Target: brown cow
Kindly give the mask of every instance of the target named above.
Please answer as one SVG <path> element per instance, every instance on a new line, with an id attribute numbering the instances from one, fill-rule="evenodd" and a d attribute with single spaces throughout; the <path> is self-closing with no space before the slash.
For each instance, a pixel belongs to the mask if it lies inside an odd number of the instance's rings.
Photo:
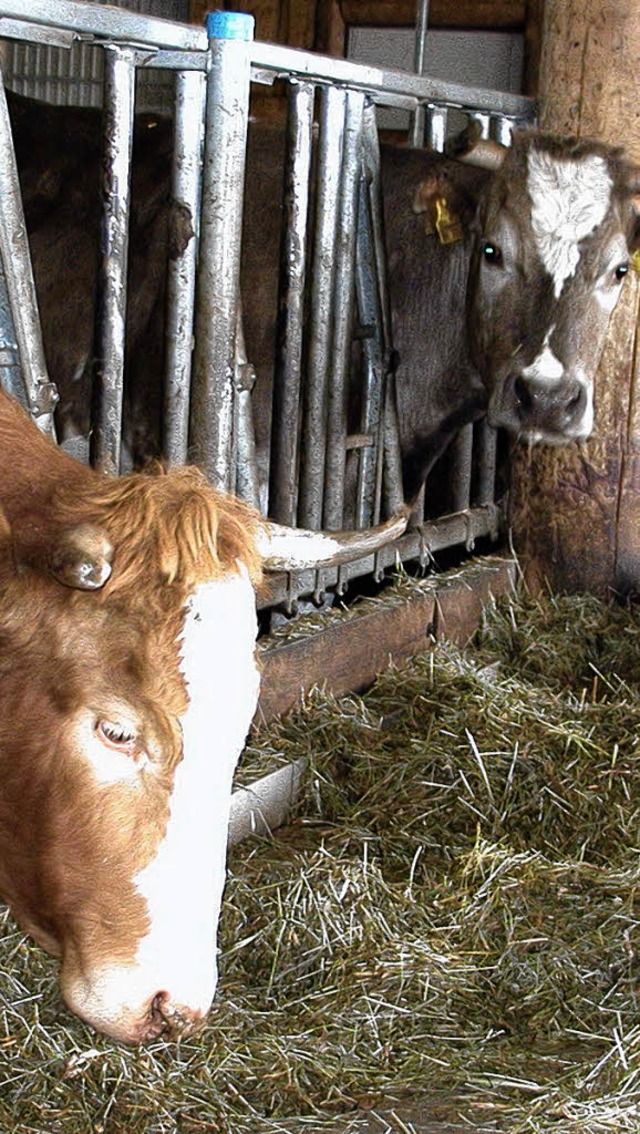
<path id="1" fill-rule="evenodd" d="M 39 432 L 19 406 L 0 390 L 0 891 L 22 926 L 61 962 L 61 986 L 67 1004 L 78 1015 L 116 1039 L 133 1042 L 152 1038 L 166 1028 L 186 1032 L 207 1012 L 216 986 L 216 932 L 224 879 L 227 823 L 233 771 L 255 708 L 259 680 L 254 655 L 256 627 L 254 586 L 260 577 L 262 554 L 291 552 L 300 566 L 366 553 L 404 530 L 403 518 L 354 547 L 352 537 L 270 530 L 247 506 L 212 489 L 194 467 L 114 478 L 103 476 L 68 457 Z"/>

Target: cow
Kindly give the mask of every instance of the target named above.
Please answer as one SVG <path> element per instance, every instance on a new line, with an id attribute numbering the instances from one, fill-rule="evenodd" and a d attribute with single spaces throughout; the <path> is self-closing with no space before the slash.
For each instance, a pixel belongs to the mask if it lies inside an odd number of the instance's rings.
<path id="1" fill-rule="evenodd" d="M 640 175 L 619 150 L 594 142 L 523 130 L 491 170 L 481 170 L 435 154 L 394 146 L 382 146 L 383 193 L 405 498 L 413 501 L 435 462 L 460 427 L 488 413 L 489 421 L 522 440 L 555 444 L 586 439 L 593 425 L 593 380 L 606 332 L 639 233 Z M 96 110 L 42 105 L 8 94 L 49 369 L 60 391 L 60 434 L 88 432 L 99 233 L 100 128 Z M 162 394 L 158 376 L 162 368 L 166 263 L 192 238 L 193 228 L 183 206 L 171 199 L 170 176 L 172 129 L 167 118 L 140 114 L 135 123 L 129 273 L 129 305 L 126 367 L 128 447 L 138 463 L 157 453 L 161 432 Z M 253 400 L 258 449 L 264 453 L 269 445 L 282 189 L 283 131 L 259 121 L 250 127 L 242 271 L 247 354 L 259 373 Z"/>
<path id="2" fill-rule="evenodd" d="M 254 653 L 256 631 L 255 590 L 273 551 L 275 565 L 302 567 L 367 554 L 405 529 L 404 515 L 370 533 L 327 535 L 270 527 L 243 502 L 214 490 L 193 466 L 108 477 L 71 458 L 40 432 L 17 403 L 0 390 L 0 891 L 21 926 L 60 962 L 61 991 L 70 1010 L 117 1041 L 137 1043 L 162 1034 L 187 1035 L 206 1014 L 216 987 L 216 932 L 224 881 L 228 817 L 233 772 L 256 706 L 259 678 Z"/>

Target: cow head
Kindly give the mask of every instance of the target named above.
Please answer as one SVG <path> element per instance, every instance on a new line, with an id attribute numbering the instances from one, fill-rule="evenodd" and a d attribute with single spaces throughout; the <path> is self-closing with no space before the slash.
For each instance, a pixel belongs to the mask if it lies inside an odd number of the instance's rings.
<path id="1" fill-rule="evenodd" d="M 54 504 L 59 534 L 46 530 L 51 552 L 38 561 L 33 522 L 3 522 L 0 557 L 0 889 L 22 926 L 61 961 L 61 987 L 70 1009 L 101 1030 L 125 1042 L 148 1039 L 171 1025 L 189 1029 L 209 1008 L 216 982 L 215 938 L 224 871 L 227 816 L 233 770 L 255 708 L 258 680 L 253 654 L 256 630 L 254 581 L 258 567 L 254 517 L 236 501 L 216 495 L 193 469 L 166 475 L 109 480 L 94 477 L 68 495 L 57 491 Z M 96 589 L 79 567 L 109 548 L 111 577 Z"/>
<path id="2" fill-rule="evenodd" d="M 620 152 L 594 142 L 525 133 L 517 134 L 479 207 L 469 293 L 473 359 L 489 391 L 489 421 L 526 440 L 559 443 L 587 438 L 593 426 L 593 379 L 602 351 L 609 321 L 629 267 L 630 251 L 639 244 L 640 175 L 623 162 Z"/>
<path id="3" fill-rule="evenodd" d="M 67 1004 L 77 1015 L 116 1039 L 135 1043 L 165 1031 L 188 1032 L 208 1011 L 216 985 L 216 933 L 224 881 L 228 817 L 233 771 L 256 706 L 258 675 L 254 657 L 256 626 L 254 585 L 274 549 L 277 566 L 305 567 L 369 554 L 405 530 L 406 515 L 361 534 L 294 533 L 281 527 L 273 532 L 243 503 L 214 491 L 194 467 L 119 478 L 102 477 L 58 451 L 0 389 L 0 892 L 23 927 L 61 962 L 61 988 Z"/>

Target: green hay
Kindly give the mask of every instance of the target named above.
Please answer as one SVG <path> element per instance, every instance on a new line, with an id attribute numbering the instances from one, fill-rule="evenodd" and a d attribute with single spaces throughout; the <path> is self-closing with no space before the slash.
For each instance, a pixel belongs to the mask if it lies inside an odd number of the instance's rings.
<path id="1" fill-rule="evenodd" d="M 638 616 L 585 598 L 508 601 L 487 616 L 476 647 L 463 653 L 445 645 L 383 676 L 365 698 L 312 695 L 303 709 L 254 738 L 247 753 L 247 768 L 305 756 L 311 763 L 306 794 L 295 822 L 271 840 L 252 840 L 233 851 L 223 913 L 220 992 L 205 1031 L 179 1044 L 159 1041 L 140 1051 L 119 1048 L 73 1019 L 61 1006 L 55 984 L 56 966 L 20 935 L 7 915 L 0 944 L 0 1129 L 3 1134 L 174 1134 L 333 1131 L 342 1134 L 462 1130 L 526 1134 L 597 1134 L 640 1130 L 639 820 L 640 653 Z"/>

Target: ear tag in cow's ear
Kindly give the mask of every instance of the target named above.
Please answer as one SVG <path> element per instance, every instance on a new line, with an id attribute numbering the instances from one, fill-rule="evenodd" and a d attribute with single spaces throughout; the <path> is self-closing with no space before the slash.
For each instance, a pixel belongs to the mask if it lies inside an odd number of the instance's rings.
<path id="1" fill-rule="evenodd" d="M 640 247 L 632 253 L 631 260 L 631 266 L 634 271 L 640 272 Z"/>
<path id="2" fill-rule="evenodd" d="M 462 240 L 462 228 L 459 219 L 455 213 L 450 210 L 446 197 L 442 196 L 437 196 L 434 201 L 435 217 L 435 227 L 439 239 L 442 244 L 451 244 Z"/>

